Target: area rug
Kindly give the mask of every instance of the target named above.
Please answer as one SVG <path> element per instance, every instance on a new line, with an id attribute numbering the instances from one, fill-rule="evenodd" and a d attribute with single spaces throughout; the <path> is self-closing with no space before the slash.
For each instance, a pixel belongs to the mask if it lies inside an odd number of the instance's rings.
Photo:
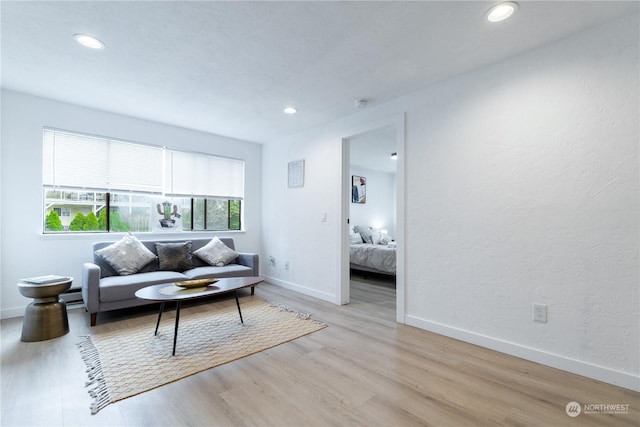
<path id="1" fill-rule="evenodd" d="M 240 300 L 244 324 L 240 322 L 235 300 L 211 303 L 206 312 L 190 313 L 188 307 L 181 310 L 176 355 L 172 356 L 173 335 L 175 318 L 170 311 L 164 314 L 156 337 L 154 334 L 156 316 L 146 316 L 149 320 L 135 326 L 87 336 L 78 345 L 89 376 L 87 387 L 92 398 L 91 411 L 93 415 L 111 403 L 136 395 L 194 374 L 270 348 L 322 329 L 326 325 L 305 315 L 255 297 L 248 297 Z"/>

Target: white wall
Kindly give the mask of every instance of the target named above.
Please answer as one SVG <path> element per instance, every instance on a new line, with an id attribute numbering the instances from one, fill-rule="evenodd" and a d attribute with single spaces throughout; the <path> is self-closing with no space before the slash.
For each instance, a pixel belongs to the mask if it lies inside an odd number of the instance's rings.
<path id="1" fill-rule="evenodd" d="M 327 149 L 321 144 L 302 144 L 275 147 L 270 150 L 263 146 L 263 180 L 262 185 L 263 207 L 262 214 L 263 238 L 269 241 L 263 243 L 262 259 L 263 274 L 284 286 L 330 301 L 336 301 L 335 290 L 336 279 L 334 275 L 339 271 L 339 259 L 335 256 L 340 250 L 340 232 L 338 224 L 340 208 L 340 197 L 336 191 L 336 179 L 340 180 L 341 168 L 341 149 L 339 145 Z M 287 168 L 288 162 L 305 159 L 304 187 L 288 188 L 287 181 Z M 272 266 L 268 264 L 269 257 L 275 257 L 276 265 Z M 288 261 L 289 269 L 285 271 L 285 265 Z M 328 257 L 327 248 L 332 248 Z"/>
<path id="2" fill-rule="evenodd" d="M 350 175 L 364 176 L 366 179 L 366 203 L 362 204 L 356 203 L 350 203 L 350 220 L 352 225 L 365 225 L 380 229 L 387 229 L 390 236 L 395 236 L 395 216 L 396 206 L 395 202 L 396 198 L 395 190 L 396 186 L 395 174 L 375 170 L 354 165 L 351 165 Z"/>
<path id="3" fill-rule="evenodd" d="M 74 286 L 80 286 L 82 263 L 92 260 L 91 243 L 100 240 L 117 240 L 122 234 L 55 236 L 42 234 L 42 127 L 46 126 L 127 140 L 245 159 L 245 210 L 244 225 L 246 232 L 218 233 L 233 237 L 238 251 L 259 252 L 261 236 L 260 210 L 261 206 L 261 145 L 76 106 L 10 91 L 2 91 L 2 103 L 1 188 L 2 200 L 0 217 L 2 230 L 0 272 L 1 318 L 23 315 L 25 306 L 31 301 L 20 295 L 16 285 L 21 278 L 49 274 L 69 275 L 75 278 Z M 192 237 L 213 236 L 212 233 L 161 234 L 171 239 L 185 239 Z M 138 233 L 139 238 L 154 238 L 152 233 Z"/>
<path id="4" fill-rule="evenodd" d="M 638 174 L 639 108 L 638 15 L 633 15 L 445 82 L 422 91 L 263 148 L 263 253 L 288 258 L 295 271 L 266 270 L 276 283 L 339 303 L 340 206 L 342 138 L 354 135 L 388 116 L 406 112 L 406 306 L 406 323 L 639 391 L 639 291 L 639 178 Z M 286 162 L 304 157 L 308 166 L 305 188 L 286 189 Z M 548 323 L 532 322 L 532 302 L 548 305 Z M 319 221 L 322 211 L 328 212 L 326 224 Z"/>

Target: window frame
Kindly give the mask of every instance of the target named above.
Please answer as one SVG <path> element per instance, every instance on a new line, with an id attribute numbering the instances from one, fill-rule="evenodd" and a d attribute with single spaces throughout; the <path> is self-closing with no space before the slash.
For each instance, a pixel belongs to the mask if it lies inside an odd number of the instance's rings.
<path id="1" fill-rule="evenodd" d="M 154 216 L 153 198 L 181 199 L 180 210 L 189 209 L 190 223 L 185 228 L 185 220 L 176 232 L 243 231 L 244 200 L 245 160 L 211 154 L 180 150 L 163 146 L 150 145 L 70 131 L 43 127 L 43 178 L 42 185 L 43 195 L 42 226 L 43 234 L 51 235 L 68 234 L 78 234 L 83 232 L 100 233 L 123 232 L 119 229 L 113 231 L 112 215 L 116 194 L 129 194 L 127 203 L 116 202 L 120 206 L 129 204 L 129 215 L 135 208 L 133 201 L 137 196 L 151 197 L 149 217 L 150 219 L 149 230 L 132 230 L 136 232 L 155 232 L 152 224 Z M 73 186 L 65 185 L 56 185 L 55 164 L 62 156 L 56 152 L 56 141 L 50 139 L 57 137 L 58 133 L 64 137 L 68 136 L 75 144 L 82 144 L 83 138 L 93 141 L 101 141 L 107 145 L 114 143 L 118 145 L 129 144 L 142 147 L 148 147 L 153 150 L 161 149 L 163 154 L 161 168 L 164 176 L 161 194 L 155 191 L 148 192 L 138 189 L 96 188 L 84 187 L 81 178 Z M 173 169 L 173 163 L 165 161 L 165 157 L 181 152 L 206 164 L 211 162 L 228 163 L 233 171 L 230 182 L 236 186 L 230 197 L 227 184 L 222 182 L 219 195 L 175 194 L 173 190 L 173 174 L 181 172 Z M 68 205 L 78 206 L 81 214 L 86 208 L 82 201 L 86 201 L 91 213 L 98 217 L 105 210 L 104 228 L 99 230 L 69 230 L 69 223 L 79 214 Z M 226 228 L 209 227 L 206 220 L 207 210 L 206 200 L 226 201 Z M 195 200 L 204 199 L 204 216 L 205 220 L 203 229 L 194 228 Z M 55 209 L 59 219 L 67 218 L 68 225 L 63 225 L 63 230 L 53 230 L 48 227 L 48 217 Z M 63 167 L 83 159 L 80 155 L 76 158 L 60 160 Z M 238 203 L 238 210 L 232 214 L 231 203 Z M 47 197 L 49 193 L 58 194 L 57 198 Z M 77 194 L 77 199 L 70 199 L 69 194 Z M 139 220 L 135 223 L 144 225 L 144 220 Z M 96 208 L 98 199 L 102 207 Z M 203 171 L 193 171 L 203 176 Z M 61 212 L 67 212 L 67 216 L 62 217 Z M 115 160 L 106 157 L 106 162 Z M 194 189 L 201 189 L 194 183 Z M 50 169 L 54 164 L 52 176 Z M 135 186 L 137 182 L 133 181 L 131 185 Z M 237 185 L 239 179 L 242 186 Z M 65 205 L 65 201 L 72 202 Z M 81 146 L 76 151 L 81 151 Z"/>

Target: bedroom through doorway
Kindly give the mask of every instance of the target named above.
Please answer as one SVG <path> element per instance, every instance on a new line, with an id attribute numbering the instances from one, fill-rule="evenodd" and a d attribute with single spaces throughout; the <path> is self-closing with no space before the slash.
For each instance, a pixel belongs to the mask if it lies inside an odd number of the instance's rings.
<path id="1" fill-rule="evenodd" d="M 348 213 L 349 277 L 349 290 L 350 304 L 357 304 L 365 299 L 371 303 L 373 295 L 374 306 L 383 306 L 387 308 L 395 308 L 396 302 L 397 216 L 397 136 L 395 127 L 387 127 L 349 138 L 348 143 L 349 171 L 348 175 L 351 191 Z"/>

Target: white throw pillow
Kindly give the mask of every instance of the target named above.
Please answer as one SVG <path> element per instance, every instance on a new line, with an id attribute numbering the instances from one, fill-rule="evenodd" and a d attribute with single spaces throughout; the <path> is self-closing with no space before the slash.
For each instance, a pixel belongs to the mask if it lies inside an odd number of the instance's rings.
<path id="1" fill-rule="evenodd" d="M 156 259 L 156 255 L 152 252 L 130 232 L 118 241 L 104 248 L 97 250 L 96 253 L 106 261 L 121 275 L 128 275 L 135 274 L 152 261 Z"/>
<path id="2" fill-rule="evenodd" d="M 205 246 L 193 252 L 193 253 L 204 261 L 213 266 L 221 267 L 226 265 L 238 257 L 239 254 L 227 246 L 216 236 Z"/>

